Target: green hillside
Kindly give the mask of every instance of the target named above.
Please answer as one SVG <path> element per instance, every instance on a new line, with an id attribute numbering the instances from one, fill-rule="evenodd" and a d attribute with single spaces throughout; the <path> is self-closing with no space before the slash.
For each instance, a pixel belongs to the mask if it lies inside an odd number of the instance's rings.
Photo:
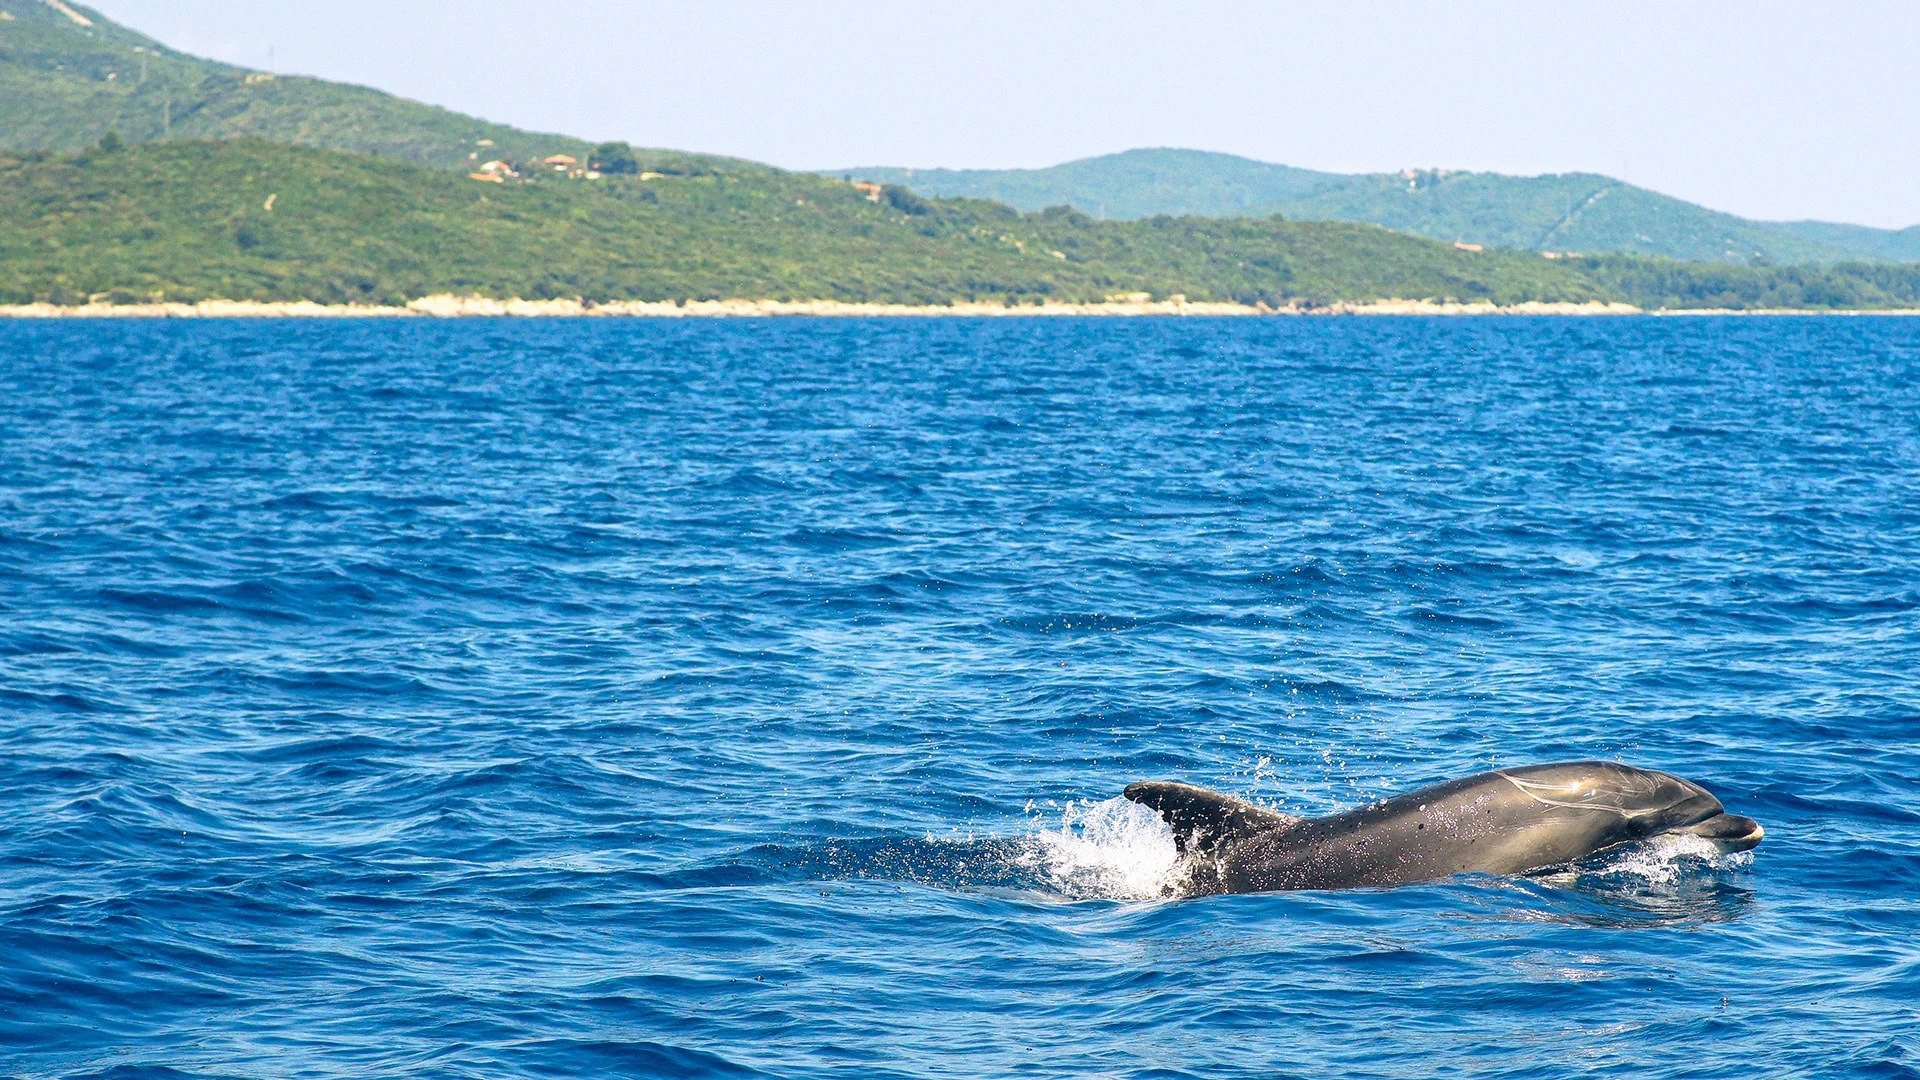
<path id="1" fill-rule="evenodd" d="M 966 170 L 871 167 L 836 171 L 838 175 L 908 186 L 925 194 L 991 199 L 1031 212 L 1055 205 L 1070 205 L 1099 219 L 1132 220 L 1161 215 L 1215 217 L 1262 217 L 1271 215 L 1283 203 L 1345 178 L 1339 175 L 1259 162 L 1227 154 L 1168 149 L 1137 149 L 1041 169 Z"/>
<path id="2" fill-rule="evenodd" d="M 896 186 L 873 197 L 839 180 L 758 166 L 729 171 L 693 156 L 642 153 L 649 176 L 572 179 L 549 172 L 500 185 L 386 159 L 248 140 L 113 145 L 75 154 L 0 156 L 0 303 L 236 299 L 391 303 L 441 293 L 596 300 L 815 299 L 909 303 L 1091 301 L 1126 292 L 1275 305 L 1398 298 L 1517 301 L 1618 299 L 1650 306 L 1892 306 L 1920 302 L 1920 267 L 1711 267 L 1632 258 L 1547 260 L 1525 252 L 1474 252 L 1357 223 L 1159 217 L 1137 222 L 1102 221 L 1065 209 L 1026 214 L 982 200 L 926 200 Z"/>
<path id="3" fill-rule="evenodd" d="M 924 170 L 873 168 L 841 171 L 934 195 L 993 199 L 1028 211 L 1068 204 L 1099 219 L 1138 220 L 1158 215 L 1262 218 L 1278 212 L 1299 219 L 1365 222 L 1441 240 L 1541 251 L 1616 252 L 1721 262 L 1920 261 L 1920 228 L 1897 232 L 1815 222 L 1777 224 L 1748 221 L 1598 176 L 1581 174 L 1527 178 L 1448 172 L 1348 176 L 1280 166 L 1224 154 L 1160 149 L 1138 150 L 1033 170 Z M 469 167 L 493 158 L 524 164 L 558 152 L 586 158 L 592 148 L 580 139 L 522 131 L 350 84 L 255 72 L 178 53 L 81 5 L 35 0 L 0 0 L 0 150 L 80 150 L 112 131 L 131 142 L 243 137 L 379 156 L 446 169 Z M 730 173 L 747 173 L 757 166 L 724 158 L 671 155 Z"/>
<path id="4" fill-rule="evenodd" d="M 924 194 L 995 198 L 1027 211 L 1064 203 L 1100 218 L 1134 219 L 1166 214 L 1265 216 L 1276 212 L 1302 219 L 1360 221 L 1443 240 L 1553 252 L 1620 252 L 1687 260 L 1738 262 L 1920 261 L 1920 231 L 1895 232 L 1821 223 L 1780 224 L 1750 221 L 1590 173 L 1529 177 L 1437 170 L 1348 175 L 1294 169 L 1219 153 L 1160 149 L 1128 151 L 1037 170 L 914 170 L 882 168 L 835 170 L 839 174 L 905 184 Z"/>
<path id="5" fill-rule="evenodd" d="M 1809 241 L 1863 253 L 1883 261 L 1896 262 L 1920 262 L 1920 225 L 1898 230 L 1880 229 L 1863 226 L 1815 221 L 1773 222 L 1772 227 Z"/>
<path id="6" fill-rule="evenodd" d="M 526 132 L 364 88 L 298 76 L 272 76 L 181 54 L 77 4 L 67 5 L 87 26 L 40 0 L 0 0 L 0 148 L 19 150 L 76 150 L 93 144 L 110 130 L 131 141 L 252 136 L 281 142 L 382 155 L 426 165 L 455 167 L 496 157 L 523 162 L 559 152 L 580 156 L 590 147 L 580 139 Z"/>
<path id="7" fill-rule="evenodd" d="M 1833 262 L 1853 256 L 1851 252 L 1598 175 L 1578 173 L 1521 178 L 1496 174 L 1431 170 L 1401 174 L 1352 176 L 1285 202 L 1278 210 L 1300 218 L 1357 220 L 1437 238 L 1537 251 L 1614 252 L 1703 261 Z"/>
<path id="8" fill-rule="evenodd" d="M 1028 215 L 978 200 L 924 201 L 899 188 L 880 201 L 834 179 L 767 169 L 721 172 L 649 157 L 648 169 L 673 175 L 578 180 L 547 174 L 526 182 L 483 185 L 462 175 L 376 158 L 243 140 L 140 144 L 73 155 L 0 159 L 0 215 L 13 227 L 0 234 L 0 301 L 229 298 L 397 301 L 442 292 L 528 297 L 579 296 L 594 300 L 762 298 L 941 303 L 957 300 L 1099 300 L 1117 291 L 1275 302 L 1415 295 L 1510 300 L 1592 296 L 1579 275 L 1535 257 L 1480 255 L 1363 226 L 1189 219 L 1134 224 L 1099 222 L 1071 211 Z"/>

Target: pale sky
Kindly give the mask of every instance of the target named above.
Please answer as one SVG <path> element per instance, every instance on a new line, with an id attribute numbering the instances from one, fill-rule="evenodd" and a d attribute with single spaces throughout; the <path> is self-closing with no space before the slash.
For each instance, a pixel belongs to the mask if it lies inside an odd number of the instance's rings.
<path id="1" fill-rule="evenodd" d="M 1140 146 L 1184 146 L 1339 172 L 1441 167 L 1521 174 L 1589 170 L 1761 220 L 1817 218 L 1893 227 L 1920 224 L 1920 2 L 1879 0 L 1835 4 L 1613 0 L 1608 3 L 1108 3 L 677 0 L 94 0 L 97 9 L 176 48 L 252 67 L 351 81 L 525 128 L 746 157 L 796 169 L 878 165 L 973 167 L 1038 166 Z"/>

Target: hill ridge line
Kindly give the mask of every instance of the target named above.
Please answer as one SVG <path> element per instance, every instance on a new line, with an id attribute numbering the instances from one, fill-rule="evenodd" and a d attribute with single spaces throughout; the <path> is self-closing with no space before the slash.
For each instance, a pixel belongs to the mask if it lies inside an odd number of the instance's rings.
<path id="1" fill-rule="evenodd" d="M 1580 171 L 1520 175 L 1489 171 L 1432 168 L 1373 173 L 1331 173 L 1215 151 L 1140 148 L 1034 168 L 986 169 L 863 167 L 821 171 L 904 185 L 925 196 L 993 198 L 1030 212 L 1061 203 L 1109 220 L 1139 220 L 1160 215 L 1213 217 L 1282 215 L 1291 220 L 1353 220 L 1434 239 L 1550 253 L 1615 253 L 1729 264 L 1830 264 L 1853 261 L 1920 263 L 1920 226 L 1911 231 L 1827 222 L 1787 223 L 1749 219 L 1599 173 Z"/>

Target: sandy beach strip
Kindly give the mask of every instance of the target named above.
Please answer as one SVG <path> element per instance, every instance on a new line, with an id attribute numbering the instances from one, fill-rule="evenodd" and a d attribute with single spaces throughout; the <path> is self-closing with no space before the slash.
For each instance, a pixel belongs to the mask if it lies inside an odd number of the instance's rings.
<path id="1" fill-rule="evenodd" d="M 827 300 L 795 301 L 760 300 L 642 301 L 587 302 L 576 299 L 521 300 L 439 295 L 419 298 L 402 306 L 216 300 L 130 304 L 93 303 L 71 307 L 51 304 L 0 305 L 0 318 L 420 318 L 499 317 L 1011 317 L 1368 315 L 1538 315 L 1577 316 L 1646 314 L 1694 316 L 1721 315 L 1920 314 L 1920 310 L 1848 311 L 1701 309 L 1647 311 L 1622 303 L 1525 302 L 1513 305 L 1406 300 L 1275 307 L 1224 302 L 1195 302 L 1182 299 L 1022 305 L 976 302 L 935 305 L 856 303 Z"/>

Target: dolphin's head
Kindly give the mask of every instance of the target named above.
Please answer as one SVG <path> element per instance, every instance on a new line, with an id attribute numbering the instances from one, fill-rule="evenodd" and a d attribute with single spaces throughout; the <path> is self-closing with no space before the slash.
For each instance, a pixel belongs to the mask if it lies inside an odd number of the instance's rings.
<path id="1" fill-rule="evenodd" d="M 1667 832 L 1689 830 L 1720 843 L 1745 842 L 1745 846 L 1728 850 L 1746 850 L 1759 842 L 1761 831 L 1756 822 L 1726 814 L 1719 800 L 1696 784 L 1669 774 L 1604 761 L 1585 761 L 1503 770 L 1499 773 L 1533 800 L 1551 807 L 1591 812 L 1610 823 L 1606 831 L 1621 841 L 1646 839 Z"/>

